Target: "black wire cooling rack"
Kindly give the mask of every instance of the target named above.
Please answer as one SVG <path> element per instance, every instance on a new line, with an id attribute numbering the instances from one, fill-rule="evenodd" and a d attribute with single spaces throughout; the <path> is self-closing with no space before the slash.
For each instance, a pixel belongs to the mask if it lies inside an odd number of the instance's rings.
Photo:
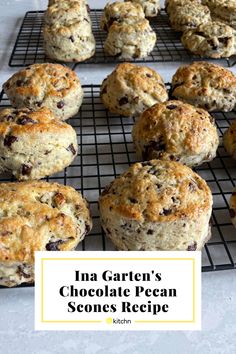
<path id="1" fill-rule="evenodd" d="M 9 66 L 14 67 L 20 67 L 29 65 L 35 63 L 41 63 L 51 61 L 44 55 L 43 42 L 43 37 L 42 32 L 44 11 L 31 11 L 26 13 L 19 31 L 9 62 Z M 174 31 L 170 26 L 168 21 L 168 17 L 163 9 L 156 18 L 151 20 L 151 24 L 157 35 L 157 43 L 150 56 L 144 59 L 133 59 L 134 62 L 175 62 L 179 61 L 186 62 L 194 60 L 199 60 L 200 58 L 189 53 L 183 46 L 180 40 L 181 34 Z M 107 35 L 105 32 L 101 31 L 99 27 L 102 10 L 91 10 L 90 14 L 92 22 L 93 31 L 96 41 L 96 52 L 94 56 L 82 63 L 88 64 L 117 63 L 121 61 L 117 58 L 105 54 L 104 49 L 104 43 Z M 229 66 L 234 66 L 236 58 L 231 57 L 230 59 L 221 59 Z M 69 65 L 74 69 L 79 63 L 70 63 Z"/>
<path id="2" fill-rule="evenodd" d="M 95 85 L 83 86 L 85 97 L 79 114 L 69 121 L 77 132 L 79 147 L 79 154 L 70 167 L 67 168 L 62 172 L 46 179 L 51 182 L 55 181 L 64 184 L 70 185 L 81 192 L 90 203 L 94 226 L 92 231 L 79 246 L 78 250 L 113 250 L 112 244 L 105 236 L 100 226 L 97 200 L 104 187 L 116 177 L 127 169 L 129 165 L 137 161 L 131 138 L 131 133 L 134 121 L 130 118 L 125 118 L 108 113 L 101 102 L 99 97 L 100 85 Z M 212 237 L 202 252 L 202 271 L 209 271 L 222 270 L 236 268 L 236 231 L 230 222 L 228 201 L 236 180 L 236 162 L 229 157 L 221 144 L 216 158 L 211 162 L 203 165 L 195 170 L 206 180 L 212 191 L 214 200 L 214 207 L 212 219 Z M 229 113 L 214 113 L 220 136 L 227 128 L 232 120 L 236 118 L 236 112 Z M 0 108 L 11 105 L 3 91 L 0 95 Z M 11 178 L 1 178 L 0 181 L 11 181 Z"/>

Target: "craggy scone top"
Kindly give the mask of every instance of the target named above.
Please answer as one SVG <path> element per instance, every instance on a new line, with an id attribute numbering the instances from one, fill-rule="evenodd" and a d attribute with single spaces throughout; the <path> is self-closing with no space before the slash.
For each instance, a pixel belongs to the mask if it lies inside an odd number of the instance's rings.
<path id="1" fill-rule="evenodd" d="M 100 198 L 100 206 L 104 209 L 108 209 L 115 214 L 119 214 L 120 216 L 141 222 L 173 222 L 181 218 L 192 219 L 198 218 L 201 214 L 210 212 L 212 205 L 212 194 L 206 182 L 198 175 L 189 168 L 177 162 L 172 162 L 156 160 L 152 160 L 147 162 L 137 163 L 133 165 L 123 174 L 111 183 L 103 192 Z"/>
<path id="2" fill-rule="evenodd" d="M 6 263 L 17 262 L 34 263 L 34 251 L 40 251 L 73 250 L 89 231 L 92 225 L 91 219 L 87 203 L 80 194 L 70 187 L 61 185 L 55 183 L 39 182 L 10 183 L 0 183 L 0 262 Z"/>

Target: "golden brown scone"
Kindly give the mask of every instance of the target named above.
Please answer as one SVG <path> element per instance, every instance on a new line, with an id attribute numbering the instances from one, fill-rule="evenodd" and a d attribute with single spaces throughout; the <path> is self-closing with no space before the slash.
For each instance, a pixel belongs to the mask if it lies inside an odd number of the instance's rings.
<path id="1" fill-rule="evenodd" d="M 142 7 L 139 3 L 123 2 L 116 1 L 113 3 L 109 3 L 105 6 L 104 11 L 101 18 L 100 28 L 105 31 L 108 31 L 113 22 L 121 22 L 127 19 L 128 17 L 131 22 L 133 18 L 136 22 L 137 19 L 144 19 L 145 15 Z"/>
<path id="2" fill-rule="evenodd" d="M 161 77 L 157 72 L 150 68 L 145 66 L 139 66 L 135 64 L 127 63 L 123 63 L 118 65 L 114 71 L 103 81 L 101 88 L 101 99 L 106 108 L 113 113 L 120 114 L 126 116 L 135 116 L 140 114 L 147 108 L 159 102 L 164 102 L 169 98 L 163 81 Z"/>
<path id="3" fill-rule="evenodd" d="M 202 0 L 202 3 L 208 6 L 211 12 L 212 16 L 217 18 L 223 21 L 228 25 L 236 29 L 236 4 L 235 0 Z"/>
<path id="4" fill-rule="evenodd" d="M 29 182 L 0 184 L 0 285 L 11 287 L 22 283 L 34 281 L 34 251 L 69 251 L 74 250 L 80 241 L 82 240 L 92 227 L 92 223 L 87 202 L 82 198 L 81 194 L 77 192 L 71 187 L 60 185 L 56 183 L 38 182 Z"/>
<path id="5" fill-rule="evenodd" d="M 212 194 L 205 181 L 188 167 L 176 162 L 152 160 L 148 162 L 137 163 L 132 166 L 123 174 L 112 182 L 103 192 L 99 200 L 101 223 L 106 234 L 119 250 L 152 250 L 200 250 L 210 236 L 209 222 L 212 210 Z"/>
<path id="6" fill-rule="evenodd" d="M 204 110 L 179 101 L 174 100 L 157 104 L 146 110 L 135 123 L 132 134 L 137 153 L 144 161 L 153 159 L 157 159 L 174 161 L 178 161 L 189 166 L 196 166 L 212 160 L 216 156 L 216 152 L 219 142 L 218 134 L 214 119 Z"/>
<path id="7" fill-rule="evenodd" d="M 181 66 L 174 75 L 172 79 L 172 96 L 175 98 L 205 109 L 209 111 L 230 111 L 234 109 L 236 102 L 236 77 L 232 72 L 222 66 L 206 62 L 194 62 L 192 64 Z"/>
<path id="8" fill-rule="evenodd" d="M 170 14 L 171 12 L 178 11 L 177 7 L 180 6 L 184 6 L 188 3 L 201 4 L 201 0 L 165 0 L 165 8 L 167 13 Z"/>
<path id="9" fill-rule="evenodd" d="M 75 130 L 68 124 L 61 121 L 53 115 L 49 109 L 43 108 L 34 111 L 27 109 L 18 109 L 7 108 L 0 111 L 0 172 L 7 172 L 13 174 L 18 180 L 28 180 L 39 179 L 58 172 L 69 166 L 76 156 L 78 151 L 77 136 Z"/>
<path id="10" fill-rule="evenodd" d="M 48 107 L 60 120 L 65 120 L 71 117 L 77 113 L 82 103 L 83 97 L 83 91 L 78 78 L 74 71 L 67 67 L 59 64 L 43 63 L 45 64 L 34 64 L 23 69 L 22 69 L 16 73 L 3 84 L 3 88 L 13 107 L 18 108 L 27 108 L 35 110 L 41 107 Z"/>

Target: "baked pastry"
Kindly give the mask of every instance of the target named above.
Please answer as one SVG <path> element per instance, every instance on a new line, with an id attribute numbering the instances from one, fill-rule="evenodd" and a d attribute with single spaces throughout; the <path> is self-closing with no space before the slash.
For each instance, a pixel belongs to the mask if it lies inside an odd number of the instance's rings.
<path id="1" fill-rule="evenodd" d="M 201 4 L 201 0 L 165 0 L 165 9 L 168 14 L 169 14 L 174 11 L 178 11 L 177 7 L 180 6 L 184 6 L 188 3 L 190 3 Z"/>
<path id="2" fill-rule="evenodd" d="M 42 108 L 36 111 L 32 111 L 26 108 L 17 110 L 11 108 L 7 108 L 0 111 L 0 172 L 9 172 L 15 176 L 18 180 L 26 180 L 39 179 L 58 172 L 69 166 L 76 156 L 78 151 L 77 138 L 75 130 L 69 125 L 59 120 L 46 108 Z"/>
<path id="3" fill-rule="evenodd" d="M 150 107 L 156 103 L 168 100 L 168 95 L 163 81 L 160 75 L 152 69 L 144 66 L 140 66 L 130 63 L 123 63 L 118 65 L 114 71 L 103 81 L 101 88 L 101 99 L 106 108 L 113 113 L 119 114 L 125 116 L 136 116 L 143 112 L 146 108 Z"/>
<path id="4" fill-rule="evenodd" d="M 189 51 L 202 57 L 217 58 L 229 57 L 236 54 L 236 30 L 229 26 L 221 22 L 209 22 L 200 25 L 196 29 L 185 31 L 181 39 L 182 43 Z"/>
<path id="5" fill-rule="evenodd" d="M 85 16 L 79 21 L 63 26 L 52 25 L 52 26 L 45 25 L 43 30 L 44 42 L 44 47 L 46 55 L 50 58 L 54 60 L 66 62 L 81 62 L 92 57 L 95 53 L 95 46 L 96 44 L 94 36 L 92 32 L 92 28 L 90 23 Z"/>
<path id="6" fill-rule="evenodd" d="M 236 120 L 233 121 L 233 122 L 225 132 L 223 136 L 223 142 L 225 149 L 232 158 L 236 159 Z"/>
<path id="7" fill-rule="evenodd" d="M 160 0 L 124 0 L 127 1 L 131 1 L 131 2 L 140 4 L 142 6 L 146 17 L 156 17 L 158 13 L 160 10 Z"/>
<path id="8" fill-rule="evenodd" d="M 219 140 L 216 126 L 214 120 L 209 113 L 204 110 L 182 102 L 173 100 L 157 104 L 144 111 L 133 127 L 132 135 L 137 154 L 144 160 L 158 159 L 174 161 L 178 161 L 189 166 L 196 166 L 212 160 L 216 155 L 216 151 L 219 144 Z"/>
<path id="9" fill-rule="evenodd" d="M 236 29 L 236 1 L 234 0 L 202 0 L 203 3 L 208 6 L 212 14 L 212 16 L 219 18 L 230 26 Z"/>
<path id="10" fill-rule="evenodd" d="M 89 22 L 90 22 L 90 17 L 89 17 L 87 8 L 85 2 L 83 2 L 71 0 L 72 1 L 58 1 L 48 7 L 45 13 L 44 18 L 44 22 L 48 25 L 57 25 L 58 27 L 73 23 L 85 19 Z"/>
<path id="11" fill-rule="evenodd" d="M 100 28 L 105 31 L 108 31 L 113 22 L 122 22 L 123 20 L 127 20 L 128 17 L 131 22 L 133 18 L 136 22 L 137 19 L 144 19 L 145 15 L 143 9 L 141 5 L 137 3 L 133 3 L 129 1 L 127 2 L 119 2 L 117 1 L 113 3 L 109 3 L 105 6 L 104 11 L 102 15 L 100 24 Z"/>
<path id="12" fill-rule="evenodd" d="M 15 74 L 3 84 L 3 88 L 13 107 L 18 108 L 29 108 L 35 110 L 41 107 L 48 107 L 60 120 L 65 120 L 75 115 L 78 111 L 82 103 L 83 97 L 83 91 L 81 87 L 80 82 L 76 74 L 68 67 L 57 64 L 43 63 L 45 64 L 34 64 L 21 70 Z"/>
<path id="13" fill-rule="evenodd" d="M 232 72 L 218 65 L 206 62 L 194 62 L 192 64 L 181 66 L 174 75 L 172 79 L 172 89 L 171 93 L 173 97 L 205 109 L 209 111 L 213 111 L 217 110 L 226 112 L 234 109 L 236 102 L 236 78 Z"/>
<path id="14" fill-rule="evenodd" d="M 210 229 L 209 222 L 212 210 L 212 197 L 211 192 L 205 181 L 188 167 L 176 162 L 152 160 L 148 162 L 137 163 L 132 166 L 123 174 L 112 182 L 103 192 L 99 200 L 101 223 L 106 234 L 118 250 L 146 251 L 163 250 L 167 251 L 188 250 L 192 251 L 201 249 L 210 236 Z"/>
<path id="15" fill-rule="evenodd" d="M 156 35 L 149 23 L 149 21 L 145 19 L 139 20 L 138 18 L 136 22 L 131 21 L 127 19 L 127 20 L 120 23 L 116 22 L 115 21 L 109 29 L 107 38 L 104 44 L 104 49 L 107 54 L 111 56 L 116 56 L 122 59 L 143 58 L 147 57 L 151 53 L 154 48 L 156 41 Z"/>
<path id="16" fill-rule="evenodd" d="M 11 287 L 25 283 L 32 283 L 34 280 L 34 251 L 70 251 L 75 249 L 92 227 L 92 222 L 89 211 L 87 202 L 82 197 L 80 193 L 76 191 L 71 187 L 53 183 L 35 181 L 29 182 L 0 184 L 0 285 Z"/>
<path id="17" fill-rule="evenodd" d="M 206 23 L 210 21 L 211 21 L 210 11 L 207 6 L 202 5 L 195 2 L 188 2 L 183 6 L 178 6 L 178 7 L 177 11 L 170 11 L 169 16 L 170 23 L 173 29 L 177 31 L 181 31 L 182 32 L 189 29 L 193 29 L 200 25 L 202 23 Z"/>

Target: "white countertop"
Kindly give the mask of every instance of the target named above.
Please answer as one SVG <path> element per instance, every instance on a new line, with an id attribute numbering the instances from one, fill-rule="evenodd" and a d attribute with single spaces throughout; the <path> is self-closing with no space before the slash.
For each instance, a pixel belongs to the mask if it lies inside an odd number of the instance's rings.
<path id="1" fill-rule="evenodd" d="M 230 354 L 236 353 L 236 270 L 207 273 L 202 274 L 202 332 L 196 332 L 59 332 L 34 332 L 34 288 L 0 290 L 0 353 L 8 354 L 49 354 L 53 353 L 60 354 L 74 353 L 91 354 L 132 354 L 143 353 L 180 354 L 184 353 L 199 354 L 219 353 Z M 18 68 L 9 68 L 7 64 L 22 19 L 26 11 L 46 9 L 47 0 L 0 0 L 0 85 Z M 91 66 L 83 65 L 76 69 L 82 84 L 100 83 L 105 76 L 115 67 L 111 65 L 102 66 L 96 65 Z M 158 70 L 167 83 L 180 63 L 158 63 L 151 66 Z M 91 8 L 102 8 L 107 1 L 98 0 L 89 2 Z M 231 70 L 236 73 L 236 69 Z"/>

